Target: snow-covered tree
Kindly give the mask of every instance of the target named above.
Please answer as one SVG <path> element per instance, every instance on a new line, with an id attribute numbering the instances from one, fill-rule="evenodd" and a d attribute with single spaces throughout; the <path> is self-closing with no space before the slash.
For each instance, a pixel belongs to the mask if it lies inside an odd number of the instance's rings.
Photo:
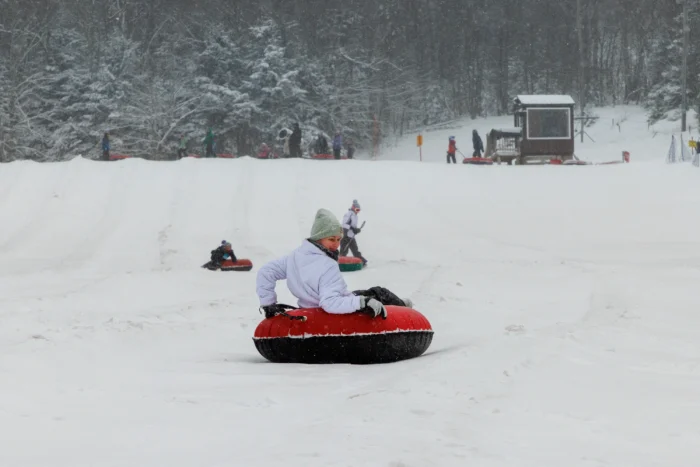
<path id="1" fill-rule="evenodd" d="M 654 120 L 680 107 L 680 3 L 651 0 L 580 0 L 581 9 L 553 0 L 498 0 L 487 5 L 475 0 L 391 0 L 369 3 L 364 0 L 316 0 L 247 2 L 168 0 L 0 0 L 0 161 L 21 158 L 52 161 L 77 155 L 98 156 L 100 136 L 109 130 L 114 151 L 159 158 L 173 154 L 180 136 L 189 136 L 195 152 L 209 127 L 217 135 L 217 152 L 252 153 L 262 141 L 270 142 L 280 129 L 299 121 L 307 144 L 320 132 L 340 131 L 353 137 L 360 148 L 373 145 L 377 127 L 384 136 L 463 117 L 508 112 L 515 93 L 577 93 L 583 87 L 588 104 L 645 101 Z M 700 0 L 688 0 L 691 51 L 688 88 L 691 108 L 700 103 L 700 48 L 695 40 L 700 32 Z"/>
<path id="2" fill-rule="evenodd" d="M 678 14 L 666 29 L 660 32 L 658 38 L 652 41 L 650 60 L 650 80 L 652 85 L 645 102 L 645 106 L 649 112 L 649 119 L 652 123 L 667 117 L 676 118 L 681 113 L 683 98 L 682 68 L 683 58 L 682 15 Z M 687 92 L 689 107 L 691 109 L 695 97 L 700 90 L 698 78 L 698 60 L 700 60 L 700 49 L 692 38 L 689 42 L 688 61 L 688 73 Z M 690 14 L 694 16 L 698 11 L 698 6 L 692 8 Z"/>

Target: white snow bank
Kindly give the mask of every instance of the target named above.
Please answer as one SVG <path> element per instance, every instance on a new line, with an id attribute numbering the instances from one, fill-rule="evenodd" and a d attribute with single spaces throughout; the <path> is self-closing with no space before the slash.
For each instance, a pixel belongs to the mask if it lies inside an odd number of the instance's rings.
<path id="1" fill-rule="evenodd" d="M 644 164 L 574 167 L 484 167 L 396 162 L 330 161 L 183 160 L 171 163 L 134 160 L 106 163 L 78 159 L 66 164 L 15 163 L 0 165 L 0 435 L 0 465 L 69 467 L 86 466 L 420 466 L 551 467 L 597 465 L 692 465 L 700 455 L 700 406 L 697 401 L 700 324 L 700 231 L 696 202 L 700 194 L 699 171 L 685 165 Z M 411 298 L 436 329 L 432 346 L 423 358 L 384 366 L 312 366 L 267 364 L 256 352 L 251 337 L 260 317 L 254 290 L 255 269 L 267 260 L 290 251 L 308 234 L 316 208 L 327 207 L 340 216 L 355 197 L 364 206 L 360 219 L 368 221 L 358 242 L 371 267 L 345 276 L 352 289 L 379 284 Z M 215 273 L 199 268 L 222 238 L 232 242 L 238 256 L 251 258 L 256 266 L 252 273 Z M 281 283 L 280 301 L 293 300 Z"/>

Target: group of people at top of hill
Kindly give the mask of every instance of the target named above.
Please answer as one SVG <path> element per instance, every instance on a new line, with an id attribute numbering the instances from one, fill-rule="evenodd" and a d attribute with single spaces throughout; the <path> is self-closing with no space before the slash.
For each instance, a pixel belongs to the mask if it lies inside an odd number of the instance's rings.
<path id="1" fill-rule="evenodd" d="M 283 158 L 302 158 L 302 132 L 298 123 L 293 123 L 293 130 L 282 129 L 277 138 L 283 142 Z M 354 141 L 348 137 L 344 142 L 340 131 L 336 131 L 332 141 L 332 153 L 335 159 L 340 159 L 342 150 L 345 146 L 347 158 L 351 159 L 354 157 L 355 149 Z M 331 154 L 331 149 L 324 134 L 319 132 L 316 139 L 309 147 L 309 152 L 316 154 Z M 204 146 L 204 157 L 215 157 L 216 139 L 212 128 L 209 128 L 202 142 Z M 483 142 L 477 131 L 473 130 L 472 134 L 473 152 L 472 157 L 481 157 L 484 152 Z M 447 154 L 447 163 L 456 163 L 456 154 L 458 150 L 455 136 L 450 136 Z M 190 139 L 183 134 L 180 139 L 177 153 L 178 159 L 187 156 L 187 147 Z M 105 133 L 101 143 L 103 160 L 109 160 L 110 144 L 109 133 Z M 274 158 L 273 149 L 263 142 L 258 154 L 259 158 Z"/>
<path id="2" fill-rule="evenodd" d="M 283 145 L 283 152 L 282 157 L 289 158 L 302 158 L 302 131 L 298 123 L 294 123 L 291 130 L 284 128 L 278 133 L 278 139 Z M 355 150 L 354 142 L 349 138 L 344 141 L 340 131 L 336 131 L 335 135 L 332 141 L 332 150 L 336 159 L 340 159 L 342 148 L 346 149 L 348 158 L 353 158 Z M 216 148 L 216 137 L 211 126 L 202 140 L 204 152 L 204 157 L 209 158 L 217 157 L 215 152 Z M 319 132 L 316 140 L 312 143 L 310 150 L 317 154 L 331 154 L 328 142 L 323 133 Z M 181 135 L 178 146 L 177 157 L 179 159 L 187 156 L 190 139 L 187 135 Z M 111 146 L 109 133 L 105 132 L 101 141 L 102 157 L 103 161 L 109 159 Z M 273 149 L 264 142 L 260 148 L 258 157 L 265 158 L 273 158 Z"/>
<path id="3" fill-rule="evenodd" d="M 308 149 L 309 155 L 328 154 L 333 154 L 335 159 L 340 159 L 342 151 L 345 148 L 347 157 L 351 159 L 354 157 L 355 149 L 354 141 L 350 138 L 343 139 L 341 131 L 336 131 L 330 145 L 328 140 L 322 132 L 319 132 L 316 139 L 309 145 Z M 302 139 L 302 134 L 298 123 L 295 123 L 292 130 L 284 128 L 278 133 L 278 139 L 282 144 L 282 158 L 295 158 L 302 157 L 302 151 L 301 147 Z M 262 143 L 258 152 L 258 158 L 267 159 L 280 157 L 280 155 L 274 153 L 274 149 L 266 143 Z"/>
<path id="4" fill-rule="evenodd" d="M 215 152 L 216 144 L 216 138 L 212 128 L 210 127 L 202 141 L 202 143 L 204 146 L 204 158 L 210 158 L 217 157 Z M 178 159 L 182 158 L 187 156 L 187 152 L 189 141 L 189 136 L 183 135 L 180 137 L 177 154 Z"/>
<path id="5" fill-rule="evenodd" d="M 355 149 L 354 141 L 350 138 L 343 139 L 343 137 L 340 131 L 336 131 L 332 141 L 332 153 L 335 159 L 340 159 L 342 150 L 345 147 L 347 158 L 351 159 L 354 157 Z M 315 141 L 308 149 L 315 154 L 331 154 L 331 149 L 328 144 L 328 141 L 323 133 L 319 132 Z"/>
<path id="6" fill-rule="evenodd" d="M 216 157 L 215 151 L 216 141 L 214 133 L 212 128 L 209 128 L 205 136 L 202 141 L 205 153 L 204 157 Z M 105 132 L 101 141 L 102 156 L 102 160 L 109 160 L 111 147 L 110 137 L 109 132 Z M 177 154 L 178 159 L 187 156 L 187 151 L 189 140 L 189 136 L 183 135 L 180 137 Z"/>
<path id="7" fill-rule="evenodd" d="M 482 157 L 484 150 L 483 142 L 477 130 L 473 130 L 472 135 L 473 150 L 472 157 L 477 158 Z M 458 150 L 455 136 L 449 136 L 449 144 L 447 152 L 447 163 L 456 163 L 455 154 Z"/>

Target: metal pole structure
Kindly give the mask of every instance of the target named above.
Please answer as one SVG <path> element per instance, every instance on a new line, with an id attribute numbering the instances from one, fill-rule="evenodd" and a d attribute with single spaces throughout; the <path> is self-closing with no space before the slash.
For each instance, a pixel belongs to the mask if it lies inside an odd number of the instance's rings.
<path id="1" fill-rule="evenodd" d="M 580 116 L 584 117 L 585 101 L 585 59 L 583 39 L 582 13 L 581 0 L 576 0 L 576 26 L 578 38 L 579 58 L 579 94 Z M 583 144 L 584 138 L 583 134 L 585 122 L 583 118 L 581 118 L 581 141 Z"/>
<path id="2" fill-rule="evenodd" d="M 688 67 L 687 63 L 688 53 L 688 33 L 689 31 L 687 21 L 687 0 L 683 0 L 683 22 L 682 20 L 683 28 L 683 58 L 682 95 L 682 132 L 686 131 L 686 122 L 688 108 L 687 97 L 687 79 Z"/>

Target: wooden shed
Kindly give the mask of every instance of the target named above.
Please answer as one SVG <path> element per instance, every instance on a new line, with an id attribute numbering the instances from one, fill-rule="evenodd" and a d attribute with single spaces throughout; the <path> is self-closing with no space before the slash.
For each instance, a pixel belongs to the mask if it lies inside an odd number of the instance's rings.
<path id="1" fill-rule="evenodd" d="M 514 105 L 513 109 L 515 126 L 522 129 L 519 151 L 520 155 L 518 163 L 522 164 L 542 162 L 547 162 L 551 159 L 558 159 L 564 161 L 574 159 L 574 101 L 569 95 L 519 95 L 514 100 Z"/>

